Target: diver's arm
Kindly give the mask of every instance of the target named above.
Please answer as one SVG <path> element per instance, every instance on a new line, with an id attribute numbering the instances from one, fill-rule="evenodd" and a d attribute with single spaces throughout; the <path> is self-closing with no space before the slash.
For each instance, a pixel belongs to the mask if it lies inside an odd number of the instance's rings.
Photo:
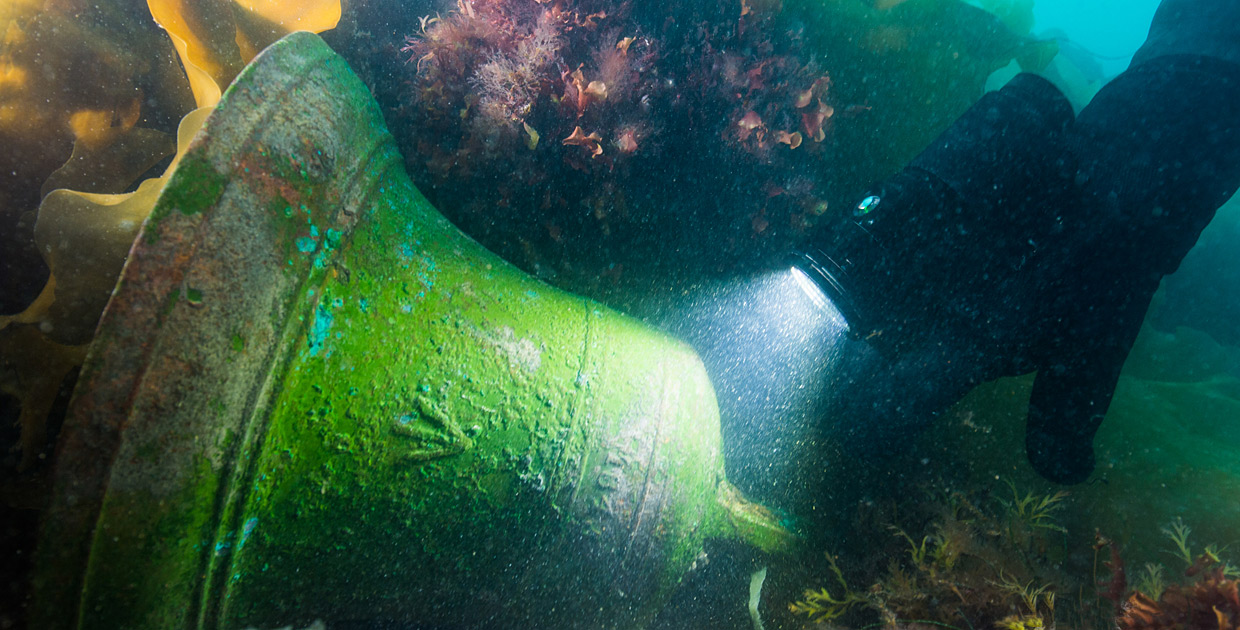
<path id="1" fill-rule="evenodd" d="M 1174 271 L 1216 211 L 1240 187 L 1240 64 L 1211 57 L 1176 55 L 1155 58 L 1133 67 L 1105 86 L 1081 113 L 1070 132 L 1069 144 L 1076 164 L 1080 203 L 1070 226 L 1090 238 L 1082 244 L 1092 249 L 1102 264 L 1112 266 L 1116 275 L 1131 277 L 1137 274 L 1163 275 Z"/>
<path id="2" fill-rule="evenodd" d="M 1174 270 L 1219 206 L 1240 187 L 1240 12 L 1240 0 L 1167 0 L 1156 14 L 1150 37 L 1133 66 L 1102 89 L 1078 117 L 1051 83 L 1023 74 L 974 105 L 905 169 L 870 191 L 848 216 L 824 226 L 804 260 L 826 295 L 838 306 L 854 334 L 879 350 L 887 360 L 885 395 L 860 411 L 881 415 L 896 435 L 921 423 L 978 382 L 1037 370 L 1027 430 L 1029 461 L 1040 474 L 1070 484 L 1086 479 L 1094 466 L 1092 442 L 1152 296 L 1162 276 Z M 1179 19 L 1193 6 L 1211 19 Z"/>
<path id="3" fill-rule="evenodd" d="M 1027 451 L 1030 462 L 1043 477 L 1063 483 L 1083 482 L 1093 468 L 1092 440 L 1109 403 L 1121 369 L 1161 277 L 1174 271 L 1216 211 L 1240 186 L 1240 3 L 1233 0 L 1165 0 L 1156 14 L 1149 38 L 1134 58 L 1133 66 L 1107 85 L 1082 111 L 1069 132 L 1070 160 L 1075 165 L 1079 199 L 1074 212 L 1066 216 L 1066 231 L 1080 236 L 1067 242 L 1080 268 L 1055 285 L 1073 287 L 1056 298 L 1048 319 L 1027 425 Z"/>
<path id="4" fill-rule="evenodd" d="M 1210 57 L 1240 64 L 1240 48 L 1236 45 L 1240 38 L 1240 4 L 1233 0 L 1162 0 L 1155 14 L 1146 40 L 1134 56 L 1131 65 L 1135 67 L 1158 57 L 1176 55 L 1190 55 Z"/>
<path id="5" fill-rule="evenodd" d="M 1079 224 L 1104 237 L 1092 243 L 1119 256 L 1121 266 L 1137 263 L 1142 272 L 1164 274 L 1172 272 L 1214 213 L 1240 186 L 1240 54 L 1240 3 L 1235 0 L 1163 0 L 1154 16 L 1147 39 L 1134 56 L 1130 68 L 1106 85 L 1079 114 L 1069 137 L 1083 203 Z"/>

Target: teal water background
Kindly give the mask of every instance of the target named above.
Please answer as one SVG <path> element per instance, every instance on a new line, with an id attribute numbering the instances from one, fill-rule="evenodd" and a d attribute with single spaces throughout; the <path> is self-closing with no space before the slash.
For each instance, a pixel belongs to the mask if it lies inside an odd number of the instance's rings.
<path id="1" fill-rule="evenodd" d="M 1070 40 L 1099 56 L 1099 61 L 1111 76 L 1121 71 L 1127 66 L 1132 54 L 1145 38 L 1152 16 L 1158 5 L 1158 0 L 1093 0 L 1085 2 L 1070 0 L 1040 0 L 1034 3 L 1033 11 L 1035 21 L 1033 31 L 1034 36 L 1056 29 L 1062 30 Z"/>

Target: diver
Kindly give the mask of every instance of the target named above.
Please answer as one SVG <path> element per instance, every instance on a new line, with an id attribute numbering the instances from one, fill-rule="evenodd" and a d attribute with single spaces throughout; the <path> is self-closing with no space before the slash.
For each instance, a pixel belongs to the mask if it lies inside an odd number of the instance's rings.
<path id="1" fill-rule="evenodd" d="M 847 218 L 824 227 L 796 264 L 824 290 L 849 324 L 851 336 L 876 357 L 868 372 L 843 369 L 832 389 L 850 391 L 851 414 L 868 418 L 866 443 L 890 443 L 872 434 L 884 431 L 891 440 L 904 439 L 975 386 L 1001 376 L 1036 373 L 1026 421 L 1026 450 L 1029 463 L 1044 478 L 1067 485 L 1086 481 L 1095 467 L 1092 440 L 1107 410 L 1123 365 L 1161 278 L 1176 269 L 1216 211 L 1240 186 L 1240 3 L 1233 0 L 1164 0 L 1156 11 L 1148 37 L 1125 71 L 1109 83 L 1077 114 L 1057 87 L 1033 74 L 1020 74 L 999 91 L 988 93 L 903 170 L 866 193 Z"/>

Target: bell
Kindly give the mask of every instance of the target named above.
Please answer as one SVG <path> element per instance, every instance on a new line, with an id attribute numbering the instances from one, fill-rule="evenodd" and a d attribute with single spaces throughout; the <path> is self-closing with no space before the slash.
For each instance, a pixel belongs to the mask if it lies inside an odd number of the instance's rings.
<path id="1" fill-rule="evenodd" d="M 656 615 L 710 538 L 743 540 L 765 552 L 789 551 L 794 539 L 768 511 L 743 499 L 724 477 L 717 402 L 699 358 L 686 345 L 599 304 L 549 287 L 507 264 L 452 226 L 414 187 L 368 90 L 317 36 L 296 32 L 268 48 L 235 80 L 177 168 L 135 243 L 86 359 L 62 434 L 50 507 L 37 552 L 33 628 L 233 628 L 366 620 L 429 627 L 641 628 Z"/>

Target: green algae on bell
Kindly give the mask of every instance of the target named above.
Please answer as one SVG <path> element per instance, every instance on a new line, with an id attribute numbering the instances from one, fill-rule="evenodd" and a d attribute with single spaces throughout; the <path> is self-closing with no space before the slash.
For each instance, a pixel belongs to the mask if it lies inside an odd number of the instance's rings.
<path id="1" fill-rule="evenodd" d="M 701 362 L 687 346 L 596 303 L 543 285 L 482 248 L 439 215 L 410 182 L 367 90 L 317 36 L 301 33 L 274 44 L 239 75 L 179 166 L 137 244 L 102 321 L 70 409 L 47 527 L 39 549 L 35 622 L 41 627 L 243 627 L 342 619 L 413 619 L 485 628 L 495 617 L 556 627 L 641 628 L 658 612 L 709 538 L 742 539 L 771 554 L 789 550 L 795 541 L 768 511 L 743 499 L 724 477 L 716 402 Z M 174 211 L 191 198 L 195 212 Z"/>

